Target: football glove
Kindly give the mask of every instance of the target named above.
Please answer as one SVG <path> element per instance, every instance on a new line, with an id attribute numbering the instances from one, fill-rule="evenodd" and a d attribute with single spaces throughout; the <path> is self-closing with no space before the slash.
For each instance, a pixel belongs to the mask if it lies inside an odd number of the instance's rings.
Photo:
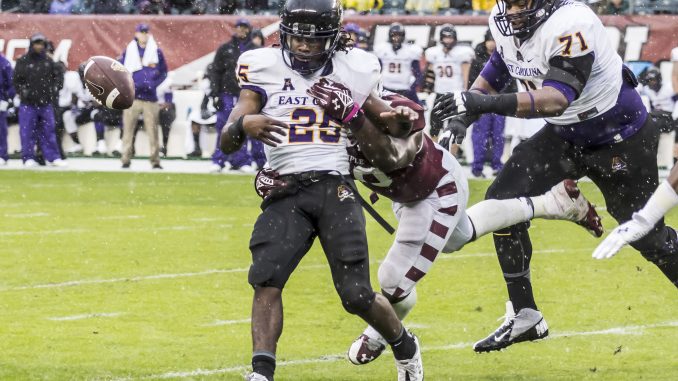
<path id="1" fill-rule="evenodd" d="M 634 213 L 631 220 L 628 221 L 614 229 L 598 246 L 593 253 L 593 258 L 598 259 L 605 259 L 610 258 L 620 251 L 622 247 L 641 238 L 650 232 L 655 225 L 649 222 L 638 213 Z"/>
<path id="2" fill-rule="evenodd" d="M 259 170 L 255 177 L 255 189 L 257 194 L 264 199 L 270 195 L 275 190 L 287 187 L 287 182 L 283 181 L 279 179 L 279 173 L 269 168 L 264 168 Z"/>
<path id="3" fill-rule="evenodd" d="M 457 144 L 461 144 L 465 137 L 467 128 L 479 118 L 477 117 L 463 115 L 450 119 L 444 129 L 438 140 L 438 144 L 449 151 L 451 143 Z"/>
<path id="4" fill-rule="evenodd" d="M 458 115 L 466 113 L 465 99 L 465 95 L 467 92 L 456 91 L 444 94 L 437 99 L 432 109 L 432 113 L 442 121 L 448 120 Z"/>
<path id="5" fill-rule="evenodd" d="M 355 104 L 350 90 L 342 84 L 337 82 L 332 81 L 326 78 L 322 78 L 309 89 L 306 90 L 307 94 L 315 98 L 328 115 L 337 120 L 347 124 L 357 113 L 361 108 Z"/>

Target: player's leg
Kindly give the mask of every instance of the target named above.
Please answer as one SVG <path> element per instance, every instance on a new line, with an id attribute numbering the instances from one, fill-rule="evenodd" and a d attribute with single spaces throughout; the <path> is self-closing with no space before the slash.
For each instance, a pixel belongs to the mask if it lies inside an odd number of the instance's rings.
<path id="1" fill-rule="evenodd" d="M 496 176 L 503 166 L 501 159 L 504 149 L 504 132 L 505 120 L 506 118 L 502 115 L 493 114 L 492 137 L 492 163 L 491 163 L 494 174 Z"/>
<path id="2" fill-rule="evenodd" d="M 329 262 L 335 287 L 347 312 L 358 315 L 384 337 L 393 350 L 400 377 L 407 373 L 412 380 L 423 380 L 423 370 L 417 339 L 405 330 L 388 300 L 384 296 L 373 291 L 370 282 L 368 250 L 364 215 L 360 204 L 353 192 L 339 177 L 333 176 L 332 178 L 315 184 L 308 188 L 311 192 L 320 192 L 325 201 L 323 205 L 318 206 L 317 218 L 318 236 Z"/>
<path id="3" fill-rule="evenodd" d="M 212 158 L 212 163 L 220 168 L 224 167 L 227 157 L 220 149 L 220 137 L 222 130 L 226 123 L 233 107 L 235 103 L 232 96 L 223 92 L 220 96 L 221 100 L 221 105 L 217 113 L 217 118 L 215 126 L 217 135 L 216 146 Z"/>
<path id="4" fill-rule="evenodd" d="M 267 205 L 255 223 L 250 242 L 250 248 L 252 255 L 252 262 L 247 279 L 254 289 L 251 323 L 253 348 L 252 364 L 253 371 L 272 380 L 275 367 L 275 357 L 278 340 L 282 332 L 283 322 L 282 289 L 303 256 L 311 247 L 314 237 L 314 227 L 304 212 L 296 206 L 296 196 L 288 196 Z"/>
<path id="5" fill-rule="evenodd" d="M 528 223 L 520 223 L 495 232 L 494 239 L 499 261 L 515 315 L 508 315 L 506 321 L 492 334 L 474 345 L 475 351 L 489 351 L 503 348 L 517 342 L 545 337 L 548 332 L 543 316 L 538 310 L 533 296 L 530 278 L 530 264 L 532 253 L 532 247 L 528 232 Z M 572 158 L 572 146 L 555 134 L 548 125 L 531 138 L 519 145 L 487 191 L 486 199 L 508 199 L 523 196 L 535 196 L 544 193 L 564 178 L 577 178 L 577 169 Z"/>
<path id="6" fill-rule="evenodd" d="M 158 127 L 159 105 L 157 102 L 142 101 L 143 105 L 143 116 L 144 128 L 148 137 L 150 149 L 150 162 L 155 168 L 160 166 L 159 151 L 159 138 Z"/>
<path id="7" fill-rule="evenodd" d="M 193 121 L 191 124 L 192 133 L 194 145 L 194 150 L 190 153 L 187 155 L 190 157 L 200 157 L 202 156 L 202 152 L 200 144 L 200 137 L 201 125 Z"/>
<path id="8" fill-rule="evenodd" d="M 38 118 L 35 106 L 23 104 L 19 106 L 19 113 L 18 115 L 20 131 L 20 137 L 22 152 L 22 160 L 25 165 L 35 165 L 35 146 L 36 142 L 35 133 Z"/>
<path id="9" fill-rule="evenodd" d="M 472 133 L 473 153 L 473 162 L 471 167 L 472 173 L 475 177 L 483 177 L 483 170 L 487 148 L 487 143 L 492 126 L 493 116 L 492 114 L 483 114 L 473 125 Z"/>
<path id="10" fill-rule="evenodd" d="M 7 113 L 5 110 L 0 113 L 0 165 L 5 165 L 9 159 L 8 152 L 7 138 L 8 136 Z"/>
<path id="11" fill-rule="evenodd" d="M 584 157 L 587 165 L 587 173 L 601 190 L 605 199 L 608 212 L 620 223 L 630 220 L 633 213 L 642 208 L 658 186 L 658 177 L 656 153 L 658 141 L 658 130 L 648 119 L 645 126 L 631 138 L 606 148 L 600 149 Z M 678 238 L 674 229 L 665 225 L 662 218 L 647 235 L 630 245 L 637 250 L 649 261 L 656 265 L 673 284 L 678 287 Z"/>
<path id="12" fill-rule="evenodd" d="M 38 119 L 38 138 L 44 157 L 47 162 L 54 163 L 57 159 L 61 159 L 59 151 L 59 146 L 57 142 L 55 126 L 55 116 L 53 107 L 49 105 L 38 107 L 39 118 Z"/>
<path id="13" fill-rule="evenodd" d="M 136 124 L 139 116 L 143 109 L 141 101 L 135 100 L 130 108 L 123 111 L 122 146 L 122 160 L 123 167 L 129 167 L 131 161 Z"/>

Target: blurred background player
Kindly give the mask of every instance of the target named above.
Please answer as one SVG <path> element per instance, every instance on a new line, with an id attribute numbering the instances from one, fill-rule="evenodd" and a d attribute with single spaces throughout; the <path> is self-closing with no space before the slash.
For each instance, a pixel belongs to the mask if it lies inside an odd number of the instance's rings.
<path id="1" fill-rule="evenodd" d="M 0 54 L 0 166 L 7 165 L 7 161 L 9 160 L 7 139 L 8 133 L 7 112 L 13 102 L 15 92 L 13 82 L 13 70 L 10 62 L 6 59 L 4 55 Z"/>
<path id="2" fill-rule="evenodd" d="M 481 116 L 473 125 L 472 132 L 473 154 L 473 161 L 471 167 L 473 176 L 482 178 L 484 177 L 483 170 L 489 145 L 491 154 L 490 164 L 495 176 L 503 166 L 502 159 L 504 148 L 504 132 L 506 119 L 505 116 L 492 113 L 488 113 Z M 496 47 L 496 44 L 489 29 L 485 35 L 484 41 L 476 46 L 475 51 L 475 58 L 472 62 L 468 79 L 467 88 L 474 82 L 493 53 Z M 505 91 L 516 91 L 515 85 L 515 81 L 511 81 L 511 83 Z"/>
<path id="3" fill-rule="evenodd" d="M 130 168 L 135 130 L 139 116 L 143 113 L 144 128 L 148 137 L 150 148 L 150 160 L 153 169 L 161 169 L 159 154 L 158 131 L 157 125 L 159 110 L 157 91 L 158 86 L 166 79 L 168 70 L 164 56 L 150 32 L 150 27 L 143 23 L 136 26 L 134 39 L 129 43 L 120 61 L 132 75 L 135 86 L 135 99 L 131 107 L 123 111 L 123 137 L 122 168 Z"/>
<path id="4" fill-rule="evenodd" d="M 435 99 L 448 92 L 466 90 L 469 78 L 469 72 L 472 60 L 474 59 L 475 54 L 472 48 L 466 45 L 461 45 L 457 44 L 457 33 L 453 25 L 449 24 L 445 24 L 441 26 L 439 33 L 439 43 L 425 50 L 426 68 L 426 73 L 424 87 L 425 92 L 433 93 Z M 435 139 L 438 135 L 442 127 L 443 122 L 432 114 L 431 119 L 431 124 L 430 135 Z"/>
<path id="5" fill-rule="evenodd" d="M 265 45 L 265 38 L 261 30 L 259 29 L 254 29 L 252 32 L 251 37 L 251 41 L 253 48 L 254 49 L 258 48 L 266 46 Z"/>
<path id="6" fill-rule="evenodd" d="M 200 133 L 203 126 L 208 127 L 214 127 L 217 119 L 216 112 L 213 102 L 214 97 L 209 96 L 212 92 L 211 88 L 212 84 L 211 78 L 213 78 L 213 65 L 211 62 L 207 67 L 198 84 L 199 89 L 203 92 L 203 98 L 199 109 L 195 109 L 191 110 L 188 116 L 191 126 L 191 130 L 193 141 L 193 150 L 186 156 L 199 158 L 202 157 L 202 151 L 200 143 Z"/>
<path id="7" fill-rule="evenodd" d="M 161 156 L 166 157 L 167 155 L 167 145 L 169 138 L 170 130 L 173 123 L 176 118 L 176 106 L 174 102 L 172 87 L 172 79 L 170 75 L 157 87 L 157 94 L 159 106 L 158 123 L 162 133 L 162 144 L 160 150 Z"/>
<path id="8" fill-rule="evenodd" d="M 659 140 L 657 156 L 659 168 L 665 170 L 671 168 L 674 163 L 674 152 L 676 123 L 678 122 L 673 120 L 672 113 L 676 102 L 674 101 L 672 85 L 667 81 L 665 84 L 662 79 L 662 75 L 659 69 L 653 65 L 644 69 L 640 74 L 638 78 L 640 84 L 637 88 L 647 107 L 650 117 L 654 118 L 657 127 L 661 132 Z"/>
<path id="9" fill-rule="evenodd" d="M 85 97 L 85 91 L 84 86 L 78 71 L 64 71 L 63 85 L 59 92 L 55 110 L 55 120 L 57 135 L 57 142 L 59 146 L 61 157 L 65 158 L 64 154 L 81 153 L 83 149 L 78 136 L 78 126 L 76 122 L 76 116 L 74 111 L 77 107 L 78 102 Z M 67 132 L 73 143 L 73 145 L 65 152 L 63 148 L 63 134 Z"/>
<path id="10" fill-rule="evenodd" d="M 242 53 L 255 48 L 251 40 L 252 25 L 245 19 L 239 19 L 236 23 L 236 29 L 232 39 L 219 47 L 215 55 L 213 63 L 214 77 L 213 75 L 212 96 L 215 98 L 213 102 L 217 110 L 217 121 L 215 126 L 219 137 L 224 126 L 233 108 L 237 101 L 240 90 L 236 76 L 236 63 Z M 244 144 L 240 150 L 227 156 L 220 150 L 218 137 L 216 147 L 212 157 L 212 164 L 209 172 L 217 173 L 221 171 L 227 166 L 234 169 L 239 169 L 249 172 L 253 171 L 251 165 L 253 160 L 249 150 L 250 144 Z M 256 146 L 261 147 L 259 142 Z"/>
<path id="11" fill-rule="evenodd" d="M 388 43 L 383 43 L 374 47 L 374 54 L 378 57 L 382 67 L 382 83 L 385 89 L 402 95 L 420 104 L 416 91 L 422 82 L 422 75 L 420 67 L 420 62 L 422 55 L 422 49 L 418 46 L 414 44 L 407 44 L 405 29 L 403 25 L 399 23 L 394 23 L 390 25 L 388 35 Z"/>
<path id="12" fill-rule="evenodd" d="M 22 152 L 22 159 L 26 167 L 37 167 L 35 152 L 36 139 L 48 164 L 62 167 L 67 165 L 66 161 L 62 160 L 59 151 L 55 128 L 55 120 L 53 104 L 63 83 L 63 71 L 61 66 L 53 61 L 46 53 L 46 37 L 39 32 L 30 37 L 30 46 L 28 52 L 17 60 L 14 75 L 14 86 L 21 102 L 19 110 L 19 121 Z"/>

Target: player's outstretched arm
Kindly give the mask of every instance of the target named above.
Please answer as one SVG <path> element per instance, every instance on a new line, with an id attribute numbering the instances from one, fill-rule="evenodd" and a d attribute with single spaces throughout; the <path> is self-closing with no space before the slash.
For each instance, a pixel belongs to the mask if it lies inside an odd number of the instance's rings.
<path id="1" fill-rule="evenodd" d="M 371 94 L 363 104 L 362 109 L 365 113 L 365 116 L 373 122 L 377 127 L 382 128 L 387 135 L 394 137 L 405 137 L 409 135 L 412 128 L 413 121 L 417 119 L 401 118 L 386 118 L 381 115 L 393 111 L 393 109 L 390 105 L 380 98 L 372 94 Z"/>
<path id="2" fill-rule="evenodd" d="M 664 215 L 678 204 L 678 165 L 673 167 L 667 180 L 661 183 L 642 209 L 632 215 L 632 219 L 622 224 L 613 230 L 594 251 L 592 256 L 596 259 L 607 259 L 613 256 L 626 245 L 636 241 L 646 235 Z"/>
<path id="3" fill-rule="evenodd" d="M 268 145 L 275 146 L 283 141 L 273 133 L 285 136 L 287 125 L 274 119 L 259 114 L 262 106 L 261 97 L 257 92 L 251 90 L 243 89 L 240 93 L 239 99 L 232 111 L 221 135 L 220 140 L 220 149 L 226 154 L 235 152 L 240 149 L 245 139 L 246 134 Z"/>

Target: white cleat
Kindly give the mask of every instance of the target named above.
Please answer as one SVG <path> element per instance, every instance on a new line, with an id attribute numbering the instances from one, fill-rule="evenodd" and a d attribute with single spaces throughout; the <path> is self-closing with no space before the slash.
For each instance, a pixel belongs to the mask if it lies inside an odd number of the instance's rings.
<path id="1" fill-rule="evenodd" d="M 215 163 L 212 163 L 209 168 L 209 173 L 219 173 L 221 172 L 223 168 L 219 165 Z"/>
<path id="2" fill-rule="evenodd" d="M 254 372 L 248 374 L 245 378 L 246 381 L 270 381 L 268 378 L 258 373 Z"/>
<path id="3" fill-rule="evenodd" d="M 378 339 L 372 338 L 363 333 L 352 343 L 348 351 L 347 356 L 350 362 L 356 365 L 363 365 L 371 362 L 381 355 L 386 348 L 386 342 Z"/>
<path id="4" fill-rule="evenodd" d="M 38 163 L 34 160 L 33 159 L 29 159 L 24 162 L 24 167 L 29 168 L 34 168 L 38 167 Z"/>
<path id="5" fill-rule="evenodd" d="M 240 166 L 239 171 L 243 173 L 252 174 L 256 172 L 256 170 L 253 166 L 249 165 L 245 165 L 241 167 Z"/>
<path id="6" fill-rule="evenodd" d="M 412 359 L 400 360 L 395 359 L 398 377 L 398 381 L 424 381 L 424 371 L 419 342 L 416 335 L 412 334 L 416 347 L 416 351 Z"/>
<path id="7" fill-rule="evenodd" d="M 68 162 L 65 160 L 59 159 L 57 159 L 51 162 L 47 162 L 48 166 L 62 168 L 68 167 Z"/>
<path id="8" fill-rule="evenodd" d="M 99 154 L 104 155 L 108 152 L 105 140 L 102 139 L 97 141 L 97 146 L 96 150 Z"/>
<path id="9" fill-rule="evenodd" d="M 6 166 L 7 164 L 7 160 L 6 160 L 2 158 L 0 158 L 0 166 Z"/>
<path id="10" fill-rule="evenodd" d="M 506 313 L 503 324 L 491 334 L 485 338 L 475 343 L 473 347 L 475 352 L 480 353 L 500 350 L 516 343 L 539 340 L 548 336 L 548 326 L 541 312 L 530 308 L 523 308 L 516 315 L 512 304 L 509 300 L 506 304 Z"/>
<path id="11" fill-rule="evenodd" d="M 70 147 L 70 148 L 66 150 L 66 153 L 71 154 L 77 153 L 81 153 L 83 152 L 83 148 L 82 145 L 78 144 L 75 144 Z"/>

